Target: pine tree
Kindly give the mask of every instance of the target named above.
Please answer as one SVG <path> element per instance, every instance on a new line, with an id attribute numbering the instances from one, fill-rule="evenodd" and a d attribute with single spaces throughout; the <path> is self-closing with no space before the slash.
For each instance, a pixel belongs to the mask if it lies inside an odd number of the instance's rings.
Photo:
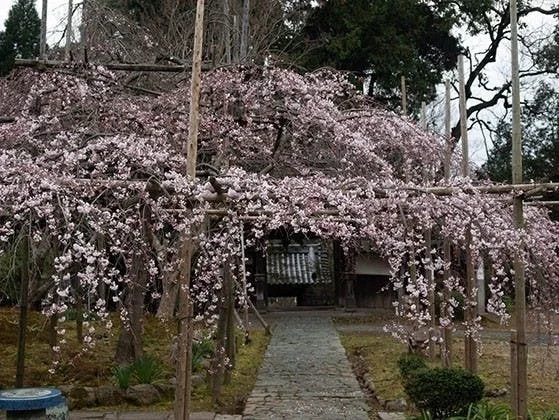
<path id="1" fill-rule="evenodd" d="M 35 7 L 35 0 L 17 0 L 10 10 L 7 20 L 5 22 L 5 31 L 0 34 L 0 76 L 6 75 L 13 67 L 15 58 L 30 58 L 38 56 L 39 52 L 40 38 L 40 30 L 41 22 Z"/>

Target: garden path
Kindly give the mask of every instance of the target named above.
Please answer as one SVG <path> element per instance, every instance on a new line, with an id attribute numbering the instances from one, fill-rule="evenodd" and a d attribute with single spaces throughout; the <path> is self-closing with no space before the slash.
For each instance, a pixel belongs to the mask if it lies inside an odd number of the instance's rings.
<path id="1" fill-rule="evenodd" d="M 272 337 L 259 372 L 256 384 L 247 402 L 242 420 L 296 419 L 301 420 L 319 419 L 324 420 L 345 419 L 362 420 L 369 419 L 367 403 L 347 358 L 331 318 L 332 312 L 309 311 L 273 312 L 267 317 L 274 326 Z"/>

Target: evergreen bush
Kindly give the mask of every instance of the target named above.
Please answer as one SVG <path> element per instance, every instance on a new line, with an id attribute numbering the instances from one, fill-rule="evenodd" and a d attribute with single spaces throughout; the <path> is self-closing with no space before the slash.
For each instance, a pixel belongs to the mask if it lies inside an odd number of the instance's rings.
<path id="1" fill-rule="evenodd" d="M 413 403 L 421 410 L 429 410 L 433 419 L 447 419 L 453 416 L 464 414 L 467 410 L 470 404 L 480 401 L 483 396 L 484 386 L 483 381 L 477 376 L 460 368 L 435 368 L 431 369 L 419 369 L 411 372 L 404 381 L 404 388 Z"/>
<path id="2" fill-rule="evenodd" d="M 405 381 L 417 371 L 420 370 L 427 369 L 428 367 L 426 362 L 424 358 L 419 355 L 415 354 L 404 354 L 397 360 L 400 375 Z"/>

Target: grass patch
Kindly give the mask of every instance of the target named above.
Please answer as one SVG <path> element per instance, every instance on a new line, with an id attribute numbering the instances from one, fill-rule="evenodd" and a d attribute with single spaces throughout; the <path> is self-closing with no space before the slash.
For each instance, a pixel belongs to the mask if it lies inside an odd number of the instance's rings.
<path id="1" fill-rule="evenodd" d="M 232 374 L 231 383 L 223 386 L 221 396 L 216 406 L 212 406 L 211 392 L 206 384 L 194 390 L 193 399 L 194 411 L 210 411 L 214 410 L 219 413 L 238 414 L 242 414 L 246 401 L 255 384 L 258 371 L 270 338 L 262 330 L 256 330 L 251 332 L 251 343 L 248 345 L 240 345 L 237 354 L 236 367 Z"/>
<path id="2" fill-rule="evenodd" d="M 53 366 L 53 353 L 48 344 L 48 319 L 38 312 L 30 312 L 28 332 L 26 338 L 26 349 L 24 387 L 45 386 L 77 385 L 92 386 L 115 385 L 115 365 L 113 361 L 118 335 L 120 322 L 117 315 L 113 320 L 115 326 L 112 332 L 105 331 L 101 326 L 95 334 L 96 342 L 94 349 L 83 352 L 76 338 L 75 321 L 66 321 L 60 325 L 66 330 L 64 337 L 67 341 L 61 348 L 58 358 L 61 362 L 53 375 L 48 372 Z M 259 367 L 269 340 L 262 330 L 251 331 L 252 342 L 248 345 L 240 345 L 237 354 L 237 365 L 230 384 L 223 387 L 222 396 L 217 406 L 212 406 L 210 391 L 206 385 L 202 385 L 192 391 L 192 411 L 214 411 L 231 414 L 240 413 L 254 385 Z M 157 378 L 150 378 L 149 381 L 158 380 L 165 381 L 176 375 L 172 359 L 172 341 L 177 329 L 175 323 L 163 321 L 153 316 L 146 316 L 144 323 L 144 353 L 149 356 L 149 365 L 144 370 L 147 376 L 155 371 L 151 367 L 156 366 Z M 0 389 L 13 388 L 15 383 L 17 348 L 18 310 L 10 308 L 0 308 L 0 358 L 3 362 L 0 371 Z M 173 401 L 165 401 L 149 408 L 156 410 L 171 410 Z M 139 381 L 135 378 L 129 378 L 134 384 Z M 127 378 L 123 377 L 121 381 L 126 382 Z"/>
<path id="3" fill-rule="evenodd" d="M 390 400 L 406 396 L 398 374 L 397 361 L 401 354 L 407 352 L 407 346 L 395 340 L 387 334 L 365 333 L 340 333 L 341 340 L 346 352 L 350 358 L 360 358 L 373 379 L 377 396 L 383 400 Z M 532 345 L 529 348 L 528 374 L 529 396 L 529 411 L 535 415 L 539 415 L 559 408 L 557 397 L 559 393 L 559 350 L 558 346 Z M 509 393 L 501 397 L 490 398 L 494 403 L 510 404 L 510 347 L 506 341 L 484 340 L 482 348 L 483 352 L 479 360 L 479 375 L 484 381 L 486 390 L 508 389 Z M 455 359 L 454 366 L 464 366 L 464 340 L 456 338 L 454 342 Z M 430 366 L 440 366 L 440 362 L 436 360 Z"/>

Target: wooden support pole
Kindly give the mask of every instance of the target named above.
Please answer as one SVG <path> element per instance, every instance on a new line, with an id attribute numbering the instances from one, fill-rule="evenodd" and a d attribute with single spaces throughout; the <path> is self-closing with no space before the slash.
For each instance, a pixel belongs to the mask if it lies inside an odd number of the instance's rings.
<path id="1" fill-rule="evenodd" d="M 471 227 L 466 227 L 465 255 L 466 259 L 465 292 L 465 322 L 469 331 L 472 328 L 477 314 L 477 298 L 474 296 L 475 292 L 475 273 L 471 250 L 472 242 Z M 469 149 L 467 127 L 467 119 L 464 68 L 464 58 L 461 54 L 458 59 L 460 104 L 460 120 L 462 147 L 462 177 L 469 177 Z M 467 332 L 464 337 L 465 343 L 465 368 L 472 373 L 477 373 L 477 343 L 472 335 Z"/>
<path id="2" fill-rule="evenodd" d="M 429 311 L 430 316 L 429 343 L 429 357 L 432 361 L 435 357 L 435 352 L 436 344 L 434 340 L 435 336 L 436 323 L 435 300 L 435 289 L 433 265 L 431 256 L 432 244 L 432 233 L 431 229 L 427 229 L 424 234 L 425 246 L 426 249 L 424 261 L 425 265 L 425 274 L 428 284 L 428 289 Z"/>
<path id="3" fill-rule="evenodd" d="M 527 362 L 528 352 L 526 340 L 526 291 L 524 273 L 525 268 L 521 255 L 522 244 L 518 244 L 518 248 L 515 253 L 514 260 L 515 309 L 516 340 L 513 338 L 514 351 L 511 352 L 511 358 L 512 408 L 514 419 L 527 419 L 527 387 Z M 523 180 L 521 120 L 520 107 L 520 94 L 518 48 L 517 1 L 510 1 L 511 42 L 512 129 L 512 184 L 521 184 Z M 513 208 L 515 225 L 519 232 L 524 228 L 523 201 L 522 195 L 518 195 L 513 198 Z"/>
<path id="4" fill-rule="evenodd" d="M 459 84 L 459 101 L 460 123 L 461 130 L 462 150 L 462 174 L 465 178 L 469 176 L 469 150 L 467 128 L 467 117 L 466 98 L 465 87 L 464 64 L 464 59 L 463 55 L 459 55 L 458 60 Z"/>
<path id="5" fill-rule="evenodd" d="M 242 293 L 244 301 L 243 310 L 244 325 L 245 335 L 245 344 L 250 341 L 249 328 L 248 302 L 250 299 L 248 292 L 247 277 L 245 257 L 244 225 L 241 221 L 240 226 L 240 231 L 241 253 L 241 259 L 240 266 L 242 274 Z"/>
<path id="6" fill-rule="evenodd" d="M 191 326 L 192 308 L 190 296 L 190 281 L 192 257 L 194 253 L 194 243 L 191 237 L 185 237 L 181 251 L 181 264 L 179 276 L 179 363 L 177 363 L 177 381 L 174 406 L 174 420 L 188 420 L 190 416 L 192 346 L 192 330 Z M 197 145 L 199 122 L 199 106 L 201 75 L 201 64 L 203 40 L 203 30 L 204 0 L 198 0 L 197 4 L 194 43 L 189 120 L 189 130 L 187 146 L 182 151 L 187 155 L 186 173 L 189 178 L 194 180 L 196 176 L 197 150 Z"/>
<path id="7" fill-rule="evenodd" d="M 242 62 L 246 61 L 247 56 L 249 47 L 249 29 L 250 21 L 249 23 L 250 14 L 249 16 L 250 8 L 250 0 L 243 0 L 242 9 L 241 26 L 240 49 L 240 61 Z"/>
<path id="8" fill-rule="evenodd" d="M 103 63 L 102 66 L 111 71 L 124 71 L 147 72 L 164 72 L 179 73 L 188 71 L 193 67 L 190 65 L 168 65 L 145 63 Z M 15 59 L 15 66 L 41 68 L 62 68 L 67 67 L 67 63 L 65 61 L 55 60 L 45 60 L 47 61 L 31 59 Z M 201 64 L 202 70 L 208 70 L 212 68 L 211 63 L 205 62 Z"/>
<path id="9" fill-rule="evenodd" d="M 231 17 L 229 0 L 223 0 L 224 25 L 223 26 L 224 35 L 225 63 L 230 65 L 232 61 L 231 42 Z"/>
<path id="10" fill-rule="evenodd" d="M 73 0 L 68 0 L 67 22 L 66 29 L 65 55 L 65 62 L 69 62 L 71 58 L 71 54 L 72 32 L 72 28 L 73 6 Z"/>
<path id="11" fill-rule="evenodd" d="M 451 109 L 450 86 L 450 81 L 446 79 L 445 84 L 445 138 L 444 175 L 446 181 L 450 180 L 450 168 L 452 148 L 451 145 Z M 451 298 L 451 292 L 448 283 L 450 278 L 451 248 L 450 239 L 445 236 L 443 240 L 443 256 L 444 260 L 443 283 L 443 302 L 441 306 L 441 310 L 442 316 L 447 317 Z M 443 347 L 441 353 L 441 358 L 444 366 L 448 367 L 452 366 L 453 338 L 452 324 L 449 322 L 444 329 Z"/>
<path id="12" fill-rule="evenodd" d="M 234 306 L 235 302 L 235 297 L 233 283 L 233 275 L 231 271 L 231 265 L 232 261 L 228 261 L 224 269 L 224 287 L 225 309 L 226 331 L 225 352 L 228 362 L 225 367 L 224 384 L 230 384 L 232 371 L 235 365 L 236 353 L 235 319 L 234 314 L 235 310 Z"/>
<path id="13" fill-rule="evenodd" d="M 83 55 L 82 60 L 83 64 L 88 62 L 88 24 L 89 12 L 88 14 L 89 6 L 89 0 L 82 0 L 82 11 L 80 33 L 80 39 L 81 47 Z"/>
<path id="14" fill-rule="evenodd" d="M 466 264 L 466 295 L 464 303 L 465 307 L 464 309 L 466 325 L 469 331 L 473 327 L 477 314 L 477 297 L 475 296 L 476 284 L 474 265 L 471 251 L 472 241 L 471 227 L 466 227 L 466 248 L 465 252 Z M 478 366 L 478 353 L 477 355 L 478 346 L 474 337 L 466 331 L 464 338 L 465 342 L 465 369 L 474 374 L 477 374 Z"/>
<path id="15" fill-rule="evenodd" d="M 46 60 L 46 56 L 47 44 L 46 40 L 47 24 L 47 20 L 48 0 L 42 0 L 42 14 L 40 32 L 40 60 Z"/>
<path id="16" fill-rule="evenodd" d="M 28 302 L 30 275 L 30 266 L 29 237 L 27 233 L 22 237 L 21 250 L 22 260 L 20 294 L 20 301 L 19 303 L 20 309 L 18 331 L 17 352 L 16 371 L 15 388 L 22 388 L 24 385 L 25 361 L 26 340 L 28 307 Z"/>
<path id="17" fill-rule="evenodd" d="M 445 284 L 443 289 L 444 311 L 444 316 L 447 317 L 451 298 L 451 292 L 448 283 L 450 278 L 451 248 L 450 240 L 445 236 L 443 244 L 443 250 L 445 266 L 443 273 L 443 280 Z M 453 360 L 453 335 L 452 324 L 448 323 L 444 329 L 444 346 L 441 357 L 444 366 L 451 367 Z"/>
<path id="18" fill-rule="evenodd" d="M 215 338 L 215 350 L 211 365 L 212 376 L 211 381 L 212 402 L 214 404 L 218 403 L 221 395 L 222 386 L 224 382 L 225 364 L 225 359 L 227 340 L 227 322 L 226 309 L 227 301 L 226 282 L 225 275 L 223 280 L 224 282 L 223 286 L 220 291 L 219 302 L 219 316 L 216 329 Z"/>

